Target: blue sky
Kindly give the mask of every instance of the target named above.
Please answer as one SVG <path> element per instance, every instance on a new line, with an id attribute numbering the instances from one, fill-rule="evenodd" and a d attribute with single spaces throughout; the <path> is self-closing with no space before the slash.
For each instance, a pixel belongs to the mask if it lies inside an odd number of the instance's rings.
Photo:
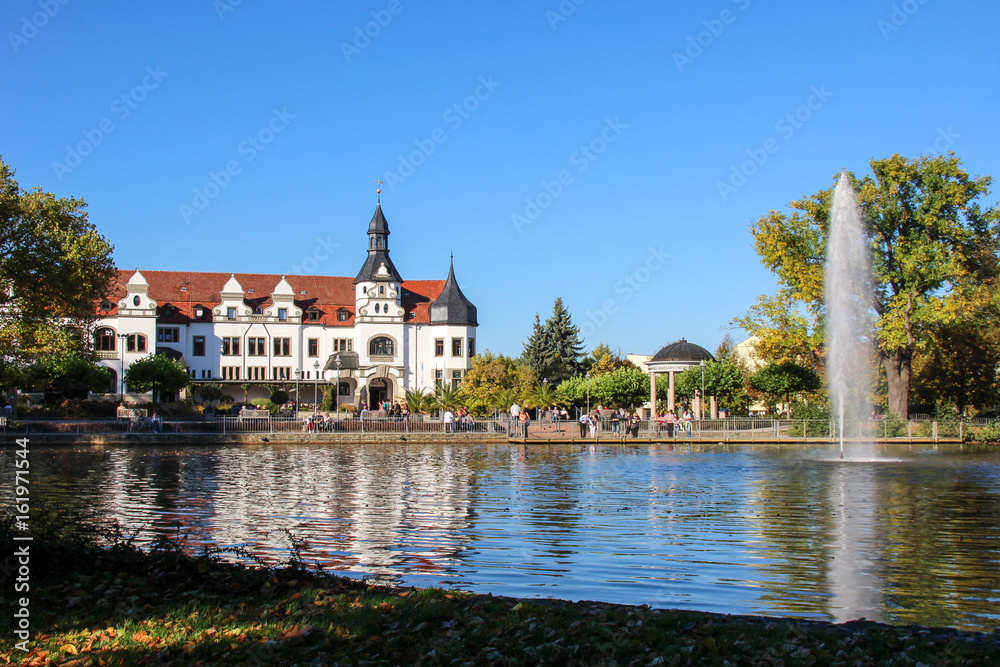
<path id="1" fill-rule="evenodd" d="M 381 179 L 393 261 L 405 279 L 444 279 L 452 252 L 460 285 L 480 311 L 479 348 L 518 356 L 537 312 L 545 319 L 561 296 L 591 348 L 603 342 L 627 352 L 650 354 L 680 336 L 714 350 L 731 319 L 774 288 L 774 279 L 758 262 L 748 230 L 754 219 L 827 186 L 842 167 L 866 175 L 870 158 L 955 151 L 971 174 L 996 174 L 1000 6 L 988 2 L 928 0 L 803 3 L 732 0 L 693 3 L 584 0 L 467 3 L 392 1 L 263 3 L 259 0 L 148 2 L 60 0 L 9 0 L 0 7 L 0 156 L 15 168 L 20 184 L 88 201 L 91 221 L 112 241 L 120 268 L 355 276 L 365 258 L 365 234 Z"/>

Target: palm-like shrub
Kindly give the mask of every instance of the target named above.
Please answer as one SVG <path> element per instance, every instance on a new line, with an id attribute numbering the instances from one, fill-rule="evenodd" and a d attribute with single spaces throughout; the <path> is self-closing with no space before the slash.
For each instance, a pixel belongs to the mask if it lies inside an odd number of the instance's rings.
<path id="1" fill-rule="evenodd" d="M 462 390 L 443 383 L 437 383 L 434 390 L 433 403 L 433 407 L 440 409 L 447 409 L 454 410 L 462 406 L 464 402 L 464 398 Z"/>
<path id="2" fill-rule="evenodd" d="M 426 413 L 433 409 L 434 403 L 434 395 L 426 389 L 420 389 L 414 390 L 404 389 L 404 397 L 408 408 L 411 413 Z"/>

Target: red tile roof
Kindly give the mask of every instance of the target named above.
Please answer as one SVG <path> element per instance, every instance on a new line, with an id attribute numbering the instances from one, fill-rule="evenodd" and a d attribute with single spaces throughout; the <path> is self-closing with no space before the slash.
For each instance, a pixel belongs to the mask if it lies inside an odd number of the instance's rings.
<path id="1" fill-rule="evenodd" d="M 221 303 L 221 290 L 232 274 L 223 273 L 139 270 L 149 284 L 149 295 L 158 305 L 158 322 L 184 324 L 195 321 L 212 322 L 211 308 Z M 285 275 L 285 278 L 294 290 L 294 303 L 304 310 L 314 307 L 320 309 L 320 318 L 314 323 L 332 326 L 354 326 L 355 288 L 351 277 Z M 440 295 L 446 281 L 442 280 L 404 281 L 402 303 L 407 315 L 405 323 L 429 324 L 429 304 Z M 234 275 L 244 290 L 244 301 L 249 305 L 265 306 L 271 304 L 271 292 L 281 279 L 282 275 L 238 273 Z M 120 270 L 117 284 L 112 291 L 113 308 L 109 311 L 100 311 L 103 316 L 114 316 L 117 312 L 117 302 L 126 296 L 126 284 L 135 270 Z M 348 321 L 337 321 L 338 309 L 345 309 L 349 312 Z M 195 309 L 198 305 L 206 308 L 206 315 L 199 319 L 195 318 Z M 173 315 L 167 317 L 163 308 L 169 305 L 175 309 Z"/>

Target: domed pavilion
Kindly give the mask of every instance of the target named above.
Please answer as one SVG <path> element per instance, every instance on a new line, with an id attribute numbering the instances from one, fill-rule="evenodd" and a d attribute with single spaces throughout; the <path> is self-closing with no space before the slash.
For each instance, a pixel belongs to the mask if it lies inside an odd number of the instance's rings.
<path id="1" fill-rule="evenodd" d="M 693 367 L 699 367 L 710 361 L 715 361 L 714 357 L 707 349 L 682 339 L 662 347 L 646 364 L 650 377 L 652 418 L 656 419 L 656 391 L 657 374 L 668 374 L 668 410 L 676 411 L 675 400 L 675 374 Z M 716 398 L 712 396 L 710 401 L 712 418 L 717 418 L 718 410 Z M 702 415 L 701 396 L 696 396 L 695 400 L 694 411 L 696 415 Z"/>

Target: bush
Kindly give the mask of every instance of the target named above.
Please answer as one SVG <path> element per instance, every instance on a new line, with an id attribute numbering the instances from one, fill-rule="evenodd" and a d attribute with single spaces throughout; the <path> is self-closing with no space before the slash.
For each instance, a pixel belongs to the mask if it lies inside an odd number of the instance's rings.
<path id="1" fill-rule="evenodd" d="M 281 407 L 269 399 L 254 399 L 250 403 L 259 409 L 267 409 L 272 414 L 277 413 Z"/>
<path id="2" fill-rule="evenodd" d="M 282 389 L 276 389 L 270 393 L 270 401 L 275 404 L 280 406 L 288 403 L 289 399 L 289 394 L 286 390 Z"/>

